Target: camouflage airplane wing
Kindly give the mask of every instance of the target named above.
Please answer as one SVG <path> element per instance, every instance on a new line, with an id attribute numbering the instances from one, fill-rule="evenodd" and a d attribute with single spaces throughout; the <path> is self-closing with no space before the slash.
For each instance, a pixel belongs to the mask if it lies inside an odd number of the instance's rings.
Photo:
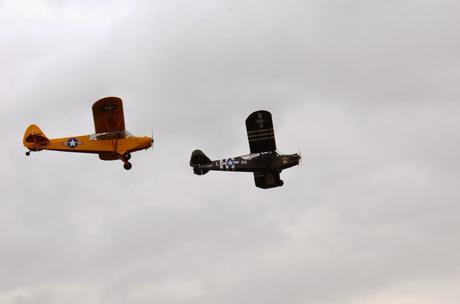
<path id="1" fill-rule="evenodd" d="M 250 149 L 251 153 L 258 153 L 262 152 L 275 151 L 276 147 L 272 118 L 270 112 L 266 111 L 256 111 L 250 115 L 246 120 L 246 126 Z"/>
<path id="2" fill-rule="evenodd" d="M 254 176 L 255 184 L 257 187 L 265 189 L 270 188 L 278 187 L 278 186 L 282 185 L 282 183 L 280 179 L 280 174 L 275 172 L 254 172 Z"/>
<path id="3" fill-rule="evenodd" d="M 113 132 L 124 131 L 125 127 L 123 110 L 122 99 L 115 97 L 107 97 L 101 99 L 94 103 L 92 108 L 95 127 L 95 132 L 98 133 Z"/>

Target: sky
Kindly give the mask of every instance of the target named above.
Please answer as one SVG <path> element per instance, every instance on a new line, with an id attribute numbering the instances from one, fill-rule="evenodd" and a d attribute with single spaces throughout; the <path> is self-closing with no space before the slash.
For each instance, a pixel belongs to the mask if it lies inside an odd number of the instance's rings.
<path id="1" fill-rule="evenodd" d="M 442 0 L 402 0 L 395 1 L 355 0 L 266 0 L 50 1 L 0 0 L 0 126 L 3 134 L 0 169 L 0 304 L 116 303 L 327 304 L 398 304 L 457 303 L 460 296 L 460 205 L 460 123 L 460 40 L 459 1 Z M 25 157 L 21 139 L 28 124 L 36 123 L 50 138 L 94 133 L 91 105 L 106 95 L 123 98 L 127 130 L 139 136 L 154 134 L 155 149 L 132 154 L 133 169 L 125 172 L 120 161 L 105 162 L 92 155 L 45 151 Z M 196 177 L 188 165 L 191 151 L 201 148 L 212 160 L 249 153 L 244 121 L 249 114 L 261 108 L 272 112 L 278 150 L 283 153 L 303 152 L 303 165 L 282 172 L 283 187 L 267 190 L 256 188 L 251 174 L 213 172 Z"/>

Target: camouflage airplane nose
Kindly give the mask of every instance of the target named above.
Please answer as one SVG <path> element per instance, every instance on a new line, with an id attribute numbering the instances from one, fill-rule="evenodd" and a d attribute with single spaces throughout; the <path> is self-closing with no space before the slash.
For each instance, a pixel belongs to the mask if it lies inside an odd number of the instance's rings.
<path id="1" fill-rule="evenodd" d="M 299 165 L 303 164 L 302 163 L 302 155 L 299 153 L 297 153 L 293 155 L 297 156 L 296 157 L 296 163 Z"/>

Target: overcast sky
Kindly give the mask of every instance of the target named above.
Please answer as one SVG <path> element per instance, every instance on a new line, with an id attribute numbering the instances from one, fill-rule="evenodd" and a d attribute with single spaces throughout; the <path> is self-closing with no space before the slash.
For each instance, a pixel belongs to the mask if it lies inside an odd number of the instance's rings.
<path id="1" fill-rule="evenodd" d="M 0 125 L 3 137 L 0 152 L 0 304 L 46 303 L 73 304 L 117 303 L 336 304 L 457 304 L 460 297 L 460 102 L 460 3 L 455 0 L 409 0 L 387 1 L 359 0 L 274 0 L 42 1 L 0 0 Z M 105 95 L 123 98 L 127 130 L 137 135 L 155 134 L 155 149 L 133 153 L 133 170 L 125 172 L 120 161 L 102 162 L 96 156 L 45 151 L 25 157 L 21 139 L 28 124 L 37 123 L 49 138 L 93 133 L 91 105 Z M 201 148 L 212 160 L 249 153 L 244 121 L 252 111 L 266 109 L 273 115 L 278 150 L 287 153 L 303 152 L 303 165 L 282 172 L 284 187 L 268 190 L 255 188 L 252 174 L 212 172 L 204 176 L 195 176 L 188 164 L 191 151 Z"/>

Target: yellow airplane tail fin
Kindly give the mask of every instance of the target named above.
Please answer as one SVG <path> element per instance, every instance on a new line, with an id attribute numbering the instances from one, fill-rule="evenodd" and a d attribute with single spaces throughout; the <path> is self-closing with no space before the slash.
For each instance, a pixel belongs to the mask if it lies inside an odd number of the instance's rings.
<path id="1" fill-rule="evenodd" d="M 31 125 L 26 129 L 23 140 L 23 145 L 30 150 L 34 151 L 38 151 L 43 149 L 49 142 L 49 140 L 39 127 L 35 125 Z"/>

